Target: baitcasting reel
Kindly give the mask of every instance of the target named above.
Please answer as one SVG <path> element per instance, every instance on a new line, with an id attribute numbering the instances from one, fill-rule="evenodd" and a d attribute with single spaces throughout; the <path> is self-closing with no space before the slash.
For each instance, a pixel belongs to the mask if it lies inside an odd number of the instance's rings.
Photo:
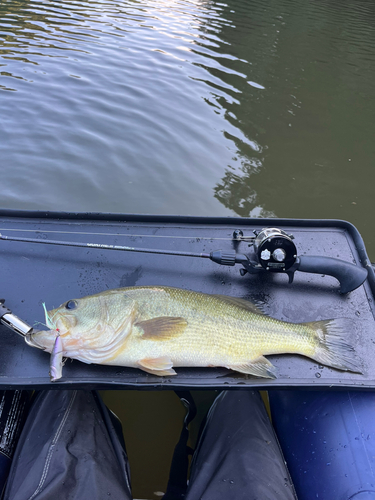
<path id="1" fill-rule="evenodd" d="M 239 271 L 243 277 L 248 272 L 252 274 L 266 271 L 271 272 L 282 272 L 287 274 L 289 278 L 289 284 L 293 282 L 294 274 L 297 270 L 303 272 L 325 274 L 335 277 L 340 283 L 340 293 L 345 294 L 359 287 L 368 278 L 366 269 L 336 258 L 317 256 L 298 256 L 296 247 L 293 241 L 293 236 L 278 228 L 265 228 L 260 231 L 254 231 L 255 237 L 244 237 L 242 230 L 236 230 L 233 234 L 234 242 L 250 241 L 250 251 L 246 254 L 240 254 L 235 251 L 220 251 L 211 252 L 210 259 L 219 264 L 233 266 L 238 262 L 244 267 Z"/>
<path id="2" fill-rule="evenodd" d="M 286 271 L 295 264 L 297 256 L 297 250 L 293 241 L 294 237 L 293 235 L 289 235 L 285 232 L 277 228 L 266 228 L 259 232 L 256 232 L 256 237 L 253 244 L 253 249 L 259 263 L 262 267 L 268 271 Z"/>

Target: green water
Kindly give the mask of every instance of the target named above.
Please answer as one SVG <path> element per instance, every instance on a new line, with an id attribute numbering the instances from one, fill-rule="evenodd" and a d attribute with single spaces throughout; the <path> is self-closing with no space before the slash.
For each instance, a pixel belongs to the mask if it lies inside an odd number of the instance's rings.
<path id="1" fill-rule="evenodd" d="M 372 188 L 374 181 L 374 162 L 373 118 L 375 114 L 375 60 L 374 3 L 363 0 L 349 1 L 304 2 L 289 0 L 262 2 L 232 0 L 228 3 L 209 1 L 58 1 L 8 0 L 0 5 L 0 154 L 2 181 L 1 207 L 50 210 L 103 211 L 208 215 L 273 216 L 305 218 L 337 218 L 349 220 L 359 228 L 375 260 L 375 238 L 372 231 Z"/>
<path id="2" fill-rule="evenodd" d="M 261 216 L 344 219 L 353 223 L 361 231 L 371 260 L 375 261 L 375 239 L 372 212 L 375 149 L 374 132 L 375 100 L 375 4 L 366 0 L 307 2 L 292 0 L 257 1 L 233 0 L 222 2 L 198 0 L 80 1 L 7 0 L 0 3 L 0 136 L 1 208 L 170 214 Z M 174 442 L 171 436 L 167 446 L 169 451 L 159 460 L 154 446 L 150 462 L 143 462 L 149 442 L 132 443 L 135 495 L 147 496 L 164 487 L 156 479 L 142 480 L 142 476 L 165 479 Z M 154 399 L 160 395 L 131 394 L 121 404 L 132 409 L 129 418 L 149 414 L 153 437 L 160 428 L 161 441 L 166 442 L 170 416 L 181 418 L 180 404 Z M 164 407 L 164 415 L 152 420 L 153 410 Z M 152 476 L 152 457 L 159 465 Z M 111 405 L 117 406 L 118 398 L 112 398 Z"/>

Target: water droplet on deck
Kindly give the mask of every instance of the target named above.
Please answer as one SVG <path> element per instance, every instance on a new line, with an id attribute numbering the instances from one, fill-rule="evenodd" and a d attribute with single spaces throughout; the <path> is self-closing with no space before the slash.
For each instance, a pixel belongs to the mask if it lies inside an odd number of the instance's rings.
<path id="1" fill-rule="evenodd" d="M 322 377 L 321 376 L 321 375 L 318 371 L 316 374 L 315 372 L 315 377 L 318 378 Z"/>

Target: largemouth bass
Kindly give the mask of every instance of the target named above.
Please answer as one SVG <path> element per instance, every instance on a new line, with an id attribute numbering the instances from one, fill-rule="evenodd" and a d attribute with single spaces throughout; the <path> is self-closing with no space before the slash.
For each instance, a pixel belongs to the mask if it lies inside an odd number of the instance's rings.
<path id="1" fill-rule="evenodd" d="M 161 287 L 135 287 L 115 289 L 94 295 L 68 301 L 57 308 L 46 312 L 46 322 L 50 330 L 36 332 L 28 339 L 28 343 L 52 353 L 55 358 L 58 349 L 60 359 L 64 356 L 85 362 L 139 368 L 154 375 L 165 376 L 176 375 L 174 367 L 223 367 L 243 373 L 268 378 L 276 378 L 275 367 L 264 356 L 273 354 L 292 353 L 306 356 L 322 364 L 342 370 L 361 373 L 352 347 L 343 340 L 345 320 L 337 319 L 295 324 L 277 320 L 265 315 L 252 303 L 242 299 L 218 295 L 211 295 L 175 288 Z M 54 371 L 54 380 L 61 373 L 58 369 Z"/>

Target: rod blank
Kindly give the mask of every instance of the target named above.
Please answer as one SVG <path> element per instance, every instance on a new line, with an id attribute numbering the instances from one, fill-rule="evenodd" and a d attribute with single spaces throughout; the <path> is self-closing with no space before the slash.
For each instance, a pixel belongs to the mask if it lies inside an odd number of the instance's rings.
<path id="1" fill-rule="evenodd" d="M 0 239 L 3 240 L 19 242 L 44 244 L 64 246 L 75 247 L 100 249 L 124 251 L 157 254 L 182 256 L 204 258 L 210 258 L 210 253 L 200 253 L 164 250 L 156 249 L 150 249 L 135 247 L 131 247 L 119 245 L 111 245 L 96 243 L 85 243 L 66 241 L 42 239 L 21 237 L 7 236 L 0 233 Z"/>

